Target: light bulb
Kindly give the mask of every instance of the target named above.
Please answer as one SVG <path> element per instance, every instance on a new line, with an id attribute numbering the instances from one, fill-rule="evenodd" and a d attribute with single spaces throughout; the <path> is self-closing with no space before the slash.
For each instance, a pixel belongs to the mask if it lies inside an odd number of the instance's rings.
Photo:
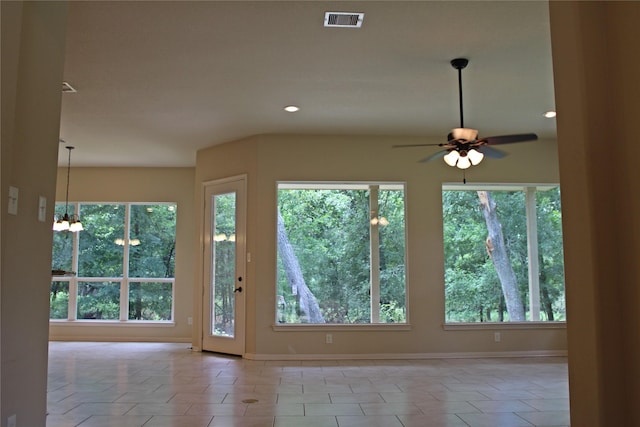
<path id="1" fill-rule="evenodd" d="M 472 149 L 468 151 L 468 157 L 472 165 L 477 165 L 483 160 L 484 156 L 484 154 L 480 152 L 475 149 Z"/>
<path id="2" fill-rule="evenodd" d="M 466 169 L 470 167 L 471 165 L 471 161 L 470 161 L 468 156 L 461 156 L 458 160 L 457 164 L 455 165 L 460 169 Z"/>
<path id="3" fill-rule="evenodd" d="M 460 156 L 457 150 L 453 150 L 446 154 L 443 159 L 447 164 L 452 167 L 455 167 L 458 160 Z"/>

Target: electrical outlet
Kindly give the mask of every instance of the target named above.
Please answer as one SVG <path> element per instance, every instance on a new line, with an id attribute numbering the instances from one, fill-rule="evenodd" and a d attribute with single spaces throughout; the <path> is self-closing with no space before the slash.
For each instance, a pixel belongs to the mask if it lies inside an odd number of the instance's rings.
<path id="1" fill-rule="evenodd" d="M 325 339 L 325 343 L 327 344 L 331 344 L 333 343 L 333 339 L 332 334 L 327 333 Z"/>
<path id="2" fill-rule="evenodd" d="M 17 425 L 17 415 L 15 414 L 8 417 L 7 422 L 7 427 L 16 427 Z"/>
<path id="3" fill-rule="evenodd" d="M 501 342 L 501 333 L 499 332 L 495 332 L 494 335 L 494 342 Z"/>
<path id="4" fill-rule="evenodd" d="M 188 325 L 192 325 L 193 323 L 193 319 L 192 317 L 188 317 L 187 320 Z"/>

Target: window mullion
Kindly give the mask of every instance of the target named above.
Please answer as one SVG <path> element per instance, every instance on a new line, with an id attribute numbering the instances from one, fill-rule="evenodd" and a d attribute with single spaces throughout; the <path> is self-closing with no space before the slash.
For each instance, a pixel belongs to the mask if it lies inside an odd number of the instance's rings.
<path id="1" fill-rule="evenodd" d="M 125 236 L 123 250 L 123 276 L 120 282 L 120 321 L 128 321 L 129 295 L 129 259 L 130 237 L 130 226 L 131 204 L 126 202 L 125 207 L 125 225 L 124 234 Z"/>
<path id="2" fill-rule="evenodd" d="M 371 323 L 380 323 L 380 257 L 379 230 L 378 211 L 379 207 L 378 203 L 379 185 L 371 185 L 369 186 L 370 230 L 370 276 L 371 296 L 370 300 L 371 308 Z"/>
<path id="3" fill-rule="evenodd" d="M 539 248 L 538 243 L 537 220 L 536 187 L 526 187 L 526 212 L 527 234 L 528 262 L 529 286 L 530 314 L 530 321 L 540 321 L 540 294 L 539 271 Z"/>
<path id="4" fill-rule="evenodd" d="M 69 290 L 68 313 L 68 320 L 77 320 L 78 279 L 79 267 L 79 245 L 80 232 L 73 233 L 72 260 L 72 271 L 77 273 L 71 277 L 69 281 Z M 79 218 L 80 210 L 80 204 L 75 202 L 74 210 Z"/>

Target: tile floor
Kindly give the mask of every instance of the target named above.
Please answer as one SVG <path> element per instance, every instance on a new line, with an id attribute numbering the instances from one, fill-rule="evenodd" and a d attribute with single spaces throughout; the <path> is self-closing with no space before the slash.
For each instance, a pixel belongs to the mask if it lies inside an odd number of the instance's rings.
<path id="1" fill-rule="evenodd" d="M 530 358 L 328 361 L 254 361 L 208 353 L 191 352 L 188 344 L 146 343 L 98 343 L 50 342 L 47 427 L 232 427 L 422 427 L 459 426 L 484 427 L 569 426 L 567 367 L 566 358 Z"/>

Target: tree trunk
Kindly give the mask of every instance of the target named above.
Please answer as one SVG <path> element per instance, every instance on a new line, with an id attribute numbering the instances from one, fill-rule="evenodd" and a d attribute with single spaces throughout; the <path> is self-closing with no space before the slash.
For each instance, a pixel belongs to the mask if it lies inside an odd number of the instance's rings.
<path id="1" fill-rule="evenodd" d="M 497 216 L 496 207 L 495 203 L 488 192 L 484 191 L 477 192 L 480 201 L 481 209 L 485 218 L 488 231 L 487 245 L 487 249 L 495 268 L 497 274 L 500 281 L 509 317 L 511 321 L 525 321 L 525 315 L 523 306 L 518 289 L 517 280 L 509 259 L 507 252 L 501 225 Z"/>
<path id="2" fill-rule="evenodd" d="M 320 309 L 317 300 L 306 284 L 298 261 L 288 238 L 280 211 L 278 209 L 277 228 L 277 242 L 280 256 L 286 273 L 287 279 L 296 298 L 299 304 L 298 310 L 303 323 L 326 323 Z"/>
<path id="3" fill-rule="evenodd" d="M 542 303 L 543 309 L 547 315 L 547 320 L 554 321 L 553 303 L 549 294 L 547 284 L 547 278 L 544 269 L 544 263 L 543 258 L 540 254 L 539 258 L 540 274 L 540 287 Z"/>
<path id="4" fill-rule="evenodd" d="M 551 321 L 555 320 L 554 316 L 552 303 L 548 290 L 545 285 L 541 290 L 542 302 L 543 308 L 547 316 L 547 320 Z"/>

